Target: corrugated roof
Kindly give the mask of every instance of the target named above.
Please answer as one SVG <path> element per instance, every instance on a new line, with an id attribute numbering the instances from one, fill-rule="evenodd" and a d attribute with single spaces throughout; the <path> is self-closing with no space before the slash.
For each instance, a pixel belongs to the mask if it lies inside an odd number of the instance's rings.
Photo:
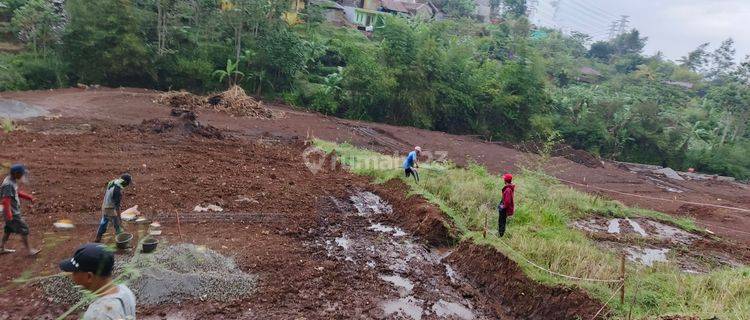
<path id="1" fill-rule="evenodd" d="M 589 75 L 602 76 L 601 72 L 598 71 L 590 67 L 586 66 L 579 68 L 579 72 L 580 72 L 583 74 Z"/>
<path id="2" fill-rule="evenodd" d="M 382 0 L 382 7 L 387 10 L 398 12 L 406 13 L 410 13 L 410 9 L 406 7 L 407 3 L 401 2 L 402 1 L 390 0 Z"/>

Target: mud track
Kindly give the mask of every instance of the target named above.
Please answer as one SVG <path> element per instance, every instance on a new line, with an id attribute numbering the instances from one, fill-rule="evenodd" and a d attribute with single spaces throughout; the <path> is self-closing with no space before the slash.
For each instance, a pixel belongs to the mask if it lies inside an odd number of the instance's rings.
<path id="1" fill-rule="evenodd" d="M 452 227 L 439 210 L 420 198 L 405 196 L 406 187 L 397 181 L 374 187 L 369 180 L 338 169 L 313 174 L 305 167 L 301 155 L 306 147 L 301 138 L 250 136 L 243 131 L 222 132 L 221 137 L 177 130 L 145 130 L 170 119 L 165 109 L 164 119 L 135 124 L 85 118 L 36 119 L 23 123 L 27 130 L 0 135 L 4 151 L 2 162 L 21 161 L 31 168 L 31 182 L 23 189 L 34 193 L 38 200 L 33 207 L 24 206 L 24 215 L 31 228 L 32 244 L 45 249 L 34 260 L 15 253 L 0 257 L 0 319 L 53 319 L 70 306 L 53 303 L 30 278 L 58 273 L 57 263 L 68 256 L 75 247 L 94 238 L 103 184 L 125 170 L 132 173 L 136 183 L 125 192 L 125 206 L 139 205 L 140 211 L 163 224 L 162 244 L 192 243 L 205 246 L 233 258 L 241 270 L 258 277 L 257 291 L 249 297 L 230 302 L 192 300 L 138 308 L 139 319 L 297 319 L 383 319 L 565 319 L 573 315 L 588 318 L 597 302 L 580 293 L 570 294 L 571 290 L 534 285 L 517 269 L 486 269 L 481 277 L 470 266 L 495 266 L 497 256 L 475 255 L 472 246 L 448 247 L 455 242 Z M 390 208 L 362 214 L 362 193 Z M 548 311 L 528 312 L 528 305 L 549 305 L 550 296 L 564 313 Z M 55 231 L 51 223 L 62 218 L 72 219 L 77 227 L 71 231 Z M 192 212 L 196 205 L 214 204 L 225 209 L 222 213 Z M 12 237 L 9 247 L 20 249 L 18 239 Z M 523 300 L 515 298 L 535 292 Z M 490 276 L 496 285 L 487 285 Z M 177 216 L 185 217 L 178 225 Z M 127 259 L 124 252 L 117 259 Z M 125 225 L 132 232 L 136 227 Z"/>

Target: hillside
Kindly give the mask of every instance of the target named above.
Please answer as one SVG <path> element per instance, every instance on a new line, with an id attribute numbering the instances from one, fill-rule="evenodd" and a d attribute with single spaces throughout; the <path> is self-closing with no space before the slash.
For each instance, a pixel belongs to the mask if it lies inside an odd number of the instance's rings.
<path id="1" fill-rule="evenodd" d="M 677 62 L 641 54 L 648 37 L 630 29 L 609 40 L 592 43 L 589 36 L 574 32 L 567 34 L 531 25 L 526 18 L 526 1 L 490 1 L 477 10 L 471 1 L 438 1 L 434 6 L 402 4 L 398 1 L 330 2 L 323 1 L 291 6 L 285 1 L 272 1 L 269 6 L 256 6 L 251 0 L 193 5 L 188 2 L 110 2 L 95 8 L 80 0 L 65 1 L 64 9 L 47 1 L 11 1 L 2 14 L 16 19 L 14 30 L 27 47 L 23 53 L 0 55 L 0 65 L 7 70 L 0 79 L 0 91 L 66 87 L 80 83 L 211 92 L 236 83 L 251 93 L 331 115 L 464 134 L 477 134 L 496 141 L 559 141 L 606 159 L 653 164 L 685 171 L 689 169 L 747 179 L 750 174 L 747 122 L 750 118 L 747 62 L 733 61 L 733 41 L 701 46 Z M 358 12 L 364 21 L 351 18 Z M 41 19 L 25 19 L 37 15 Z"/>
<path id="2" fill-rule="evenodd" d="M 4 268 L 0 300 L 17 307 L 7 310 L 15 315 L 41 316 L 39 308 L 24 308 L 26 301 L 42 301 L 48 313 L 59 314 L 70 306 L 58 298 L 64 292 L 48 291 L 37 277 L 55 274 L 54 264 L 95 228 L 99 184 L 112 172 L 131 170 L 138 181 L 127 205 L 138 205 L 147 217 L 163 224 L 162 242 L 167 246 L 190 241 L 235 258 L 241 269 L 260 279 L 255 292 L 240 300 L 196 302 L 187 308 L 167 302 L 139 307 L 139 315 L 165 315 L 192 318 L 294 317 L 322 300 L 332 305 L 311 317 L 352 316 L 363 313 L 372 319 L 388 315 L 389 310 L 412 319 L 408 310 L 449 310 L 478 317 L 523 318 L 532 312 L 545 319 L 594 316 L 616 288 L 601 284 L 573 281 L 540 271 L 528 261 L 565 275 L 617 282 L 618 253 L 628 253 L 627 304 L 609 303 L 604 310 L 612 316 L 623 315 L 632 305 L 640 316 L 670 314 L 733 317 L 746 311 L 743 303 L 724 304 L 720 301 L 747 301 L 741 289 L 746 281 L 744 264 L 750 259 L 745 212 L 711 207 L 717 205 L 747 210 L 748 189 L 742 184 L 717 181 L 672 181 L 663 176 L 634 174 L 610 162 L 594 169 L 558 156 L 548 159 L 470 137 L 411 128 L 345 120 L 277 105 L 267 106 L 280 116 L 273 118 L 234 117 L 222 111 L 201 110 L 198 125 L 180 126 L 172 108 L 155 103 L 164 93 L 140 89 L 72 89 L 3 93 L 0 98 L 37 111 L 42 117 L 17 121 L 19 130 L 0 136 L 12 159 L 26 163 L 34 171 L 30 187 L 40 202 L 27 214 L 35 243 L 41 242 L 46 251 L 26 269 Z M 518 209 L 504 241 L 494 236 L 497 172 L 514 171 L 518 188 Z M 439 157 L 443 149 L 461 168 L 440 162 L 424 164 L 423 185 L 398 181 L 400 158 L 391 158 L 416 144 Z M 327 157 L 309 157 L 312 137 L 338 142 L 314 142 L 326 150 L 336 149 L 342 163 L 365 179 L 343 171 Z M 535 170 L 541 165 L 554 174 L 583 184 L 582 190 L 608 188 L 607 196 L 584 195 Z M 54 230 L 51 223 L 62 218 L 72 219 L 77 228 L 71 231 Z M 192 212 L 207 204 L 219 205 L 225 213 Z M 670 216 L 643 209 L 625 207 L 622 203 L 637 204 L 675 214 Z M 377 208 L 378 215 L 346 214 L 359 208 Z M 390 210 L 361 191 L 371 191 L 390 205 Z M 673 199 L 664 184 L 685 189 Z M 403 257 L 411 257 L 414 269 L 401 269 Z M 623 234 L 606 233 L 614 220 Z M 25 256 L 5 256 L 12 266 Z M 641 250 L 657 251 L 654 263 Z M 642 227 L 646 235 L 643 239 L 629 221 Z M 484 216 L 489 222 L 487 239 L 483 237 Z M 628 195 L 663 197 L 661 202 Z M 310 164 L 322 164 L 323 171 L 310 171 Z M 706 204 L 696 207 L 685 202 L 698 199 Z M 408 198 L 414 191 L 424 198 Z M 414 287 L 404 292 L 404 282 Z"/>

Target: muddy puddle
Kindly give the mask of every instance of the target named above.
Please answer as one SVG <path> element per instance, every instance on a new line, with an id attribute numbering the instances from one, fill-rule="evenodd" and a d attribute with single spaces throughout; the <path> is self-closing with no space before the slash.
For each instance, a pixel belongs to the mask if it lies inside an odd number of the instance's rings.
<path id="1" fill-rule="evenodd" d="M 690 273 L 706 273 L 716 268 L 741 266 L 742 264 L 727 254 L 719 251 L 692 248 L 696 241 L 712 241 L 701 236 L 661 222 L 645 218 L 607 218 L 596 216 L 572 222 L 571 226 L 583 231 L 596 240 L 597 245 L 602 248 L 620 254 L 625 254 L 628 260 L 649 267 L 662 263 L 669 263 L 676 264 L 682 271 Z"/>
<path id="2" fill-rule="evenodd" d="M 422 244 L 418 239 L 402 229 L 383 222 L 386 214 L 393 212 L 393 208 L 378 196 L 370 192 L 362 191 L 352 193 L 348 200 L 330 198 L 339 215 L 348 216 L 339 224 L 322 226 L 325 240 L 317 240 L 316 245 L 324 247 L 329 257 L 345 261 L 347 266 L 366 272 L 376 272 L 380 280 L 392 288 L 391 293 L 381 297 L 374 297 L 374 301 L 380 307 L 381 317 L 403 319 L 487 319 L 489 313 L 484 310 L 467 292 L 469 286 L 456 271 L 443 261 L 448 253 L 431 249 Z"/>

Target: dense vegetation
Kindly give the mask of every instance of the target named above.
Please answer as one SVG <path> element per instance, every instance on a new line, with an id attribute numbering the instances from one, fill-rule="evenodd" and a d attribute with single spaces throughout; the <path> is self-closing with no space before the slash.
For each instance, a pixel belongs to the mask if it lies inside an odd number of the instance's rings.
<path id="1" fill-rule="evenodd" d="M 650 163 L 750 178 L 750 136 L 746 129 L 750 113 L 750 62 L 736 63 L 731 38 L 712 51 L 706 43 L 676 62 L 641 53 L 647 39 L 634 29 L 608 41 L 592 43 L 584 33 L 568 35 L 530 25 L 524 15 L 527 9 L 524 0 L 491 0 L 495 23 L 485 24 L 473 20 L 474 1 L 438 0 L 449 19 L 441 21 L 421 21 L 392 17 L 368 36 L 352 28 L 334 26 L 326 22 L 320 6 L 310 6 L 301 14 L 306 23 L 289 26 L 282 18 L 289 1 L 213 0 L 67 0 L 63 9 L 46 0 L 0 0 L 0 17 L 9 22 L 2 25 L 27 47 L 23 52 L 0 54 L 0 91 L 63 87 L 79 83 L 189 90 L 198 92 L 219 90 L 234 82 L 253 93 L 329 114 L 462 133 L 472 133 L 505 140 L 557 139 L 607 158 Z"/>
<path id="2" fill-rule="evenodd" d="M 399 178 L 410 186 L 411 192 L 419 194 L 440 207 L 454 222 L 463 240 L 492 246 L 517 262 L 528 276 L 542 283 L 580 286 L 602 301 L 609 299 L 616 287 L 600 282 L 574 281 L 542 271 L 531 265 L 526 259 L 556 272 L 581 278 L 612 279 L 619 273 L 619 259 L 612 251 L 604 250 L 580 231 L 569 227 L 571 221 L 599 216 L 608 217 L 647 217 L 657 220 L 667 221 L 686 230 L 695 231 L 696 227 L 692 221 L 684 218 L 678 219 L 653 211 L 625 207 L 621 203 L 582 193 L 560 184 L 554 179 L 537 170 L 525 170 L 514 177 L 518 200 L 516 211 L 503 238 L 497 238 L 497 212 L 495 208 L 502 179 L 478 165 L 470 165 L 466 168 L 458 168 L 452 165 L 433 164 L 423 165 L 420 183 L 404 177 L 399 169 L 400 159 L 356 148 L 351 145 L 317 141 L 316 145 L 328 153 L 335 150 L 342 162 L 355 173 L 373 177 L 377 183 Z M 676 314 L 703 318 L 742 319 L 750 312 L 750 268 L 720 268 L 705 274 L 694 274 L 683 272 L 675 260 L 650 267 L 629 263 L 625 304 L 620 304 L 617 298 L 608 305 L 614 312 L 613 319 L 625 319 L 632 310 L 632 319 L 651 319 L 656 316 Z M 485 216 L 489 221 L 489 231 L 486 238 L 482 236 Z"/>

